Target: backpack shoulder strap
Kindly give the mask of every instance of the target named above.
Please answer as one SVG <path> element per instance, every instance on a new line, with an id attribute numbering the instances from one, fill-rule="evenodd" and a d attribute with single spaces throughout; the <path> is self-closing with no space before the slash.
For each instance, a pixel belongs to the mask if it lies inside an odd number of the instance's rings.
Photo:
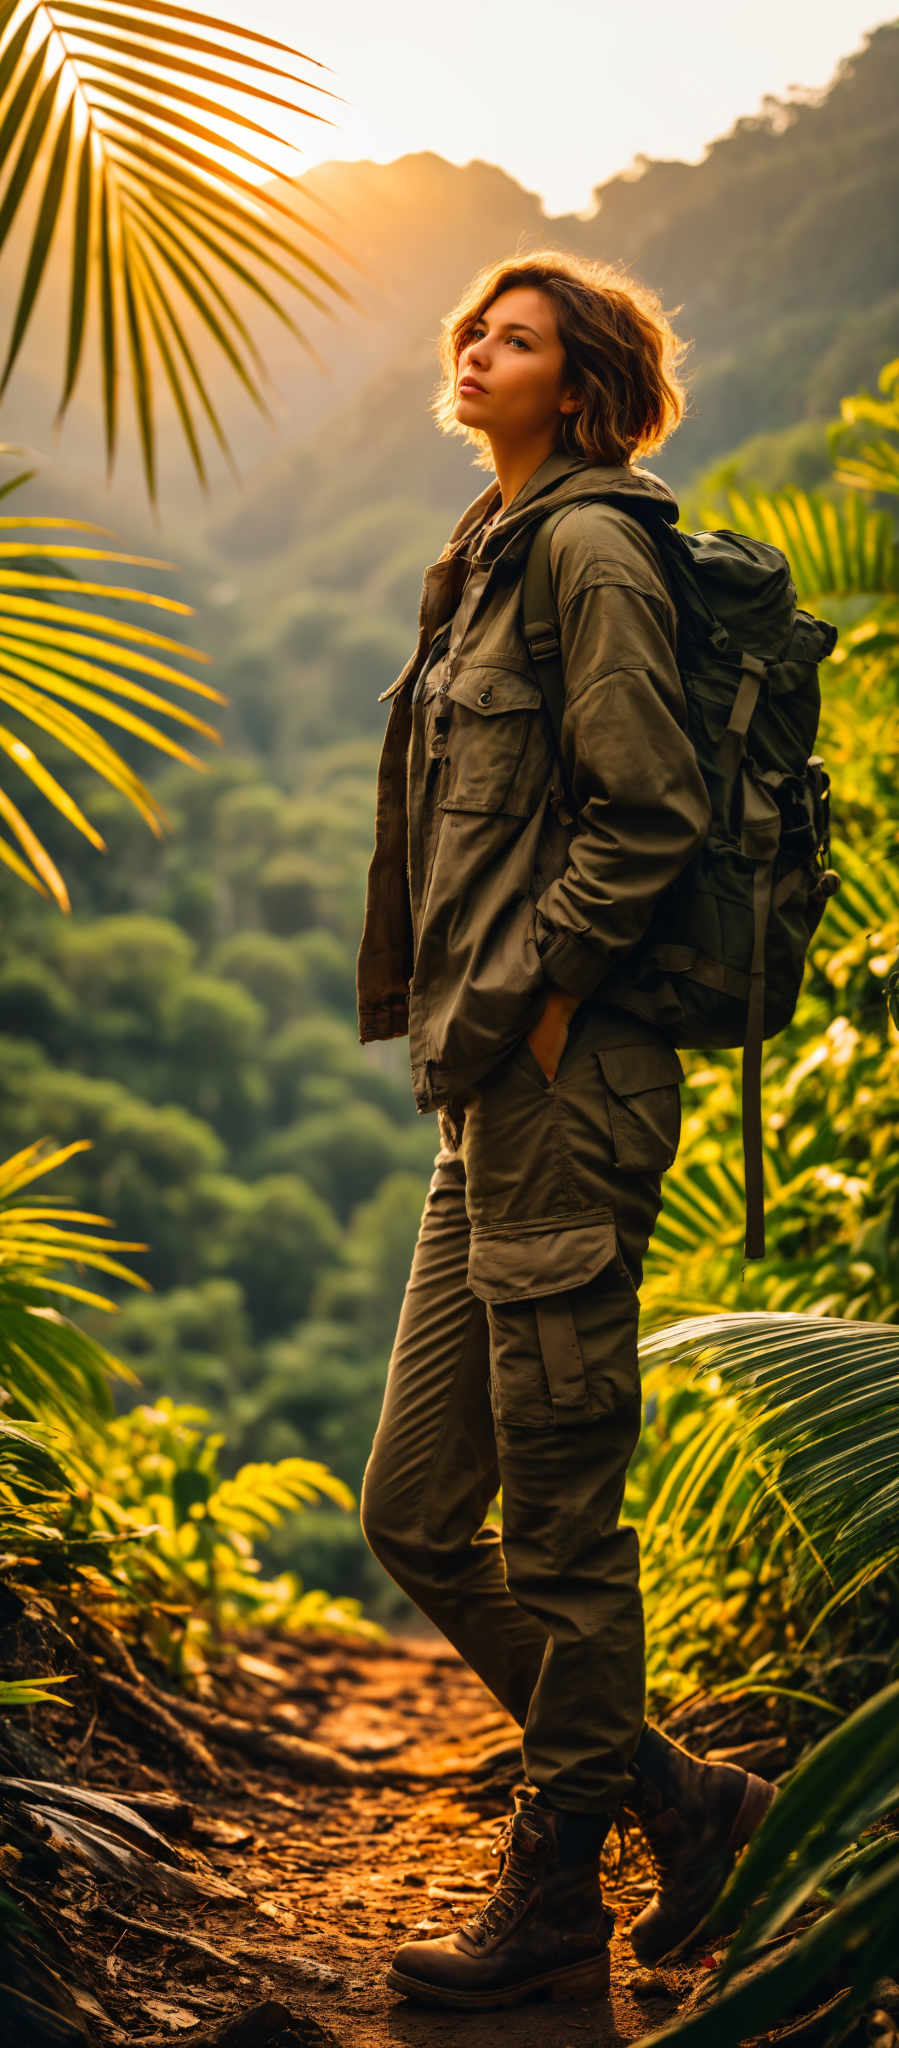
<path id="1" fill-rule="evenodd" d="M 550 567 L 550 546 L 553 532 L 560 521 L 573 507 L 568 504 L 558 508 L 538 524 L 531 539 L 526 561 L 521 602 L 523 635 L 543 696 L 569 807 L 576 816 L 576 807 L 561 748 L 561 728 L 564 709 L 564 684 L 558 616 Z"/>
<path id="2" fill-rule="evenodd" d="M 561 747 L 561 730 L 565 699 L 558 616 L 550 566 L 550 547 L 554 530 L 566 514 L 588 500 L 572 500 L 549 514 L 536 526 L 529 545 L 523 580 L 521 607 L 523 636 L 542 692 L 569 807 L 575 816 L 577 811 Z M 664 574 L 665 564 L 661 543 L 668 537 L 667 523 L 651 503 L 610 494 L 602 499 L 635 517 L 648 529 L 662 556 L 661 565 Z"/>

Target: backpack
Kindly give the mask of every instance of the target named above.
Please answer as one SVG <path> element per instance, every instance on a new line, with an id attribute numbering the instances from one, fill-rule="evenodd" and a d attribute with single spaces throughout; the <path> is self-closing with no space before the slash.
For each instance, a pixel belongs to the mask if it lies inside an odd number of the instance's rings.
<path id="1" fill-rule="evenodd" d="M 677 615 L 677 661 L 686 700 L 687 724 L 713 812 L 706 840 L 655 906 L 648 929 L 627 960 L 627 1007 L 655 1023 L 677 1047 L 743 1046 L 742 1111 L 746 1198 L 745 1258 L 761 1258 L 765 1251 L 761 1087 L 762 1043 L 787 1025 L 796 1007 L 808 948 L 828 898 L 841 884 L 829 865 L 829 779 L 821 759 L 812 753 L 820 710 L 819 664 L 837 642 L 837 628 L 799 608 L 787 558 L 776 546 L 727 529 L 689 534 L 675 530 L 649 502 L 611 498 L 650 532 Z M 544 699 L 572 819 L 577 813 L 560 743 L 564 693 L 558 622 L 549 564 L 550 538 L 569 504 L 540 521 L 529 547 L 522 592 L 522 630 Z"/>

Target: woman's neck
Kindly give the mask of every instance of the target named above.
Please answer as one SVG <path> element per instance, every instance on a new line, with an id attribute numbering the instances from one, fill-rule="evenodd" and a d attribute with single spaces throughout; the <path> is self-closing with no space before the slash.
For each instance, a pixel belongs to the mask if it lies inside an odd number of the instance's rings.
<path id="1" fill-rule="evenodd" d="M 491 442 L 492 456 L 501 493 L 499 512 L 503 512 L 545 460 L 558 448 L 558 438 L 554 430 L 524 447 L 504 448 Z"/>

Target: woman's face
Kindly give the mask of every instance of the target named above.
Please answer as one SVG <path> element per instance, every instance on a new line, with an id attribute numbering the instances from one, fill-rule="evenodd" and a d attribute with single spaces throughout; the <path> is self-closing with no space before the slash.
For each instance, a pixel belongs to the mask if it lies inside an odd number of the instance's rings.
<path id="1" fill-rule="evenodd" d="M 564 351 L 559 336 L 553 300 L 537 287 L 515 286 L 501 292 L 469 331 L 458 357 L 454 411 L 456 418 L 507 446 L 522 445 L 558 431 L 561 414 L 576 410 L 579 402 L 573 386 L 567 381 Z M 473 378 L 481 388 L 462 387 L 467 377 Z"/>

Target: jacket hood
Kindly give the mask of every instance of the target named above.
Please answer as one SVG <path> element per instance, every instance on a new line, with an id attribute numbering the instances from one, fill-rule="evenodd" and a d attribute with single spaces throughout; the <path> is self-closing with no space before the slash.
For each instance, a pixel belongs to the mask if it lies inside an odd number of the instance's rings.
<path id="1" fill-rule="evenodd" d="M 652 502 L 670 523 L 676 523 L 679 507 L 673 492 L 664 481 L 643 468 L 631 466 L 599 466 L 573 455 L 556 452 L 547 457 L 516 494 L 489 533 L 484 534 L 478 550 L 480 559 L 490 561 L 501 556 L 513 562 L 526 548 L 531 528 L 549 512 L 565 504 L 611 496 Z M 501 502 L 501 487 L 495 478 L 464 512 L 449 539 L 446 554 L 467 552 L 469 544 L 477 545 L 480 532 Z"/>

